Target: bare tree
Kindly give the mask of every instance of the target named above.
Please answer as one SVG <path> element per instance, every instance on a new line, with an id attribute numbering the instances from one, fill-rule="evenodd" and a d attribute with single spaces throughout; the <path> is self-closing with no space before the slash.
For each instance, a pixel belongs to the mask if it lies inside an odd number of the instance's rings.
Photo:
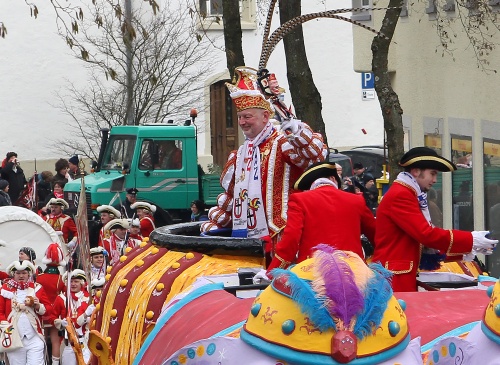
<path id="1" fill-rule="evenodd" d="M 389 49 L 401 10 L 401 0 L 390 0 L 388 9 L 385 14 L 379 34 L 374 37 L 371 48 L 373 56 L 372 63 L 372 70 L 374 74 L 375 82 L 375 88 L 381 108 L 384 123 L 384 127 L 387 137 L 387 145 L 389 153 L 389 171 L 395 172 L 399 170 L 398 159 L 404 152 L 404 135 L 402 119 L 403 111 L 400 104 L 398 96 L 392 87 L 388 67 L 388 59 Z M 393 181 L 397 174 L 393 173 L 390 176 Z"/>
<path id="2" fill-rule="evenodd" d="M 84 61 L 92 71 L 92 77 L 83 91 L 73 86 L 69 87 L 67 95 L 60 95 L 60 108 L 74 120 L 69 140 L 56 142 L 59 148 L 65 152 L 78 152 L 91 156 L 97 155 L 97 143 L 85 140 L 86 136 L 97 137 L 99 129 L 125 123 L 127 105 L 126 100 L 127 74 L 126 49 L 127 43 L 131 46 L 133 77 L 133 110 L 134 124 L 146 123 L 155 123 L 188 115 L 190 108 L 198 104 L 201 97 L 204 76 L 210 71 L 209 55 L 211 50 L 208 43 L 200 40 L 195 36 L 196 30 L 188 10 L 185 6 L 179 5 L 159 12 L 154 17 L 146 11 L 135 11 L 131 20 L 133 30 L 123 31 L 124 23 L 122 14 L 99 11 L 99 7 L 87 9 L 86 14 L 91 14 L 91 22 L 80 21 L 78 33 L 73 35 L 72 44 L 76 56 Z M 101 0 L 103 7 L 112 4 L 107 0 Z M 86 53 L 82 54 L 82 46 Z M 73 46 L 78 42 L 78 47 Z"/>

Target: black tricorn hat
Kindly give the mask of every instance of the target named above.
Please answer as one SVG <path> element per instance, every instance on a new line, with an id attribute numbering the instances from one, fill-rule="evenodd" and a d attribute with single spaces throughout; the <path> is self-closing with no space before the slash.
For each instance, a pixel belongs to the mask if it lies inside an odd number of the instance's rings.
<path id="1" fill-rule="evenodd" d="M 426 147 L 414 147 L 404 154 L 399 163 L 400 166 L 407 168 L 434 169 L 443 172 L 455 171 L 457 168 L 452 162 L 438 155 L 437 152 L 430 148 Z"/>
<path id="2" fill-rule="evenodd" d="M 336 166 L 334 162 L 330 162 L 322 161 L 313 164 L 307 168 L 294 184 L 294 188 L 300 190 L 309 190 L 313 182 L 317 179 L 322 177 L 327 178 L 333 176 L 337 182 L 337 186 L 340 188 L 342 183 L 337 173 Z"/>

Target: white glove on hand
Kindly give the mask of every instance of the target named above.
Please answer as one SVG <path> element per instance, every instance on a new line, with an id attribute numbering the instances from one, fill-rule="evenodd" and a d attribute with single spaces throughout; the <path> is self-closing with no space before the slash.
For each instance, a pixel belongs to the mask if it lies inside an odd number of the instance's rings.
<path id="1" fill-rule="evenodd" d="M 54 320 L 54 324 L 56 328 L 60 330 L 61 329 L 65 328 L 68 324 L 67 320 L 65 318 L 61 319 L 58 318 Z"/>
<path id="2" fill-rule="evenodd" d="M 291 118 L 291 119 L 288 120 L 282 123 L 281 128 L 281 130 L 286 131 L 288 130 L 289 131 L 293 134 L 297 134 L 300 129 L 301 125 L 301 121 L 300 120 Z"/>
<path id="3" fill-rule="evenodd" d="M 71 250 L 76 246 L 76 237 L 74 237 L 71 241 L 67 243 L 67 247 Z"/>
<path id="4" fill-rule="evenodd" d="M 56 231 L 56 234 L 59 236 L 63 236 L 63 232 L 61 231 Z"/>
<path id="5" fill-rule="evenodd" d="M 2 328 L 5 328 L 9 326 L 10 324 L 9 322 L 4 320 L 5 321 L 1 321 L 0 323 L 0 327 Z"/>
<path id="6" fill-rule="evenodd" d="M 262 269 L 252 278 L 253 284 L 264 284 L 267 282 L 268 284 L 271 280 L 267 277 L 267 271 L 264 269 Z"/>
<path id="7" fill-rule="evenodd" d="M 473 244 L 472 253 L 476 255 L 480 253 L 481 254 L 489 255 L 492 254 L 495 248 L 499 241 L 490 239 L 485 237 L 491 232 L 487 231 L 473 231 L 471 232 L 473 239 Z"/>
<path id="8" fill-rule="evenodd" d="M 96 305 L 93 304 L 89 305 L 85 311 L 85 315 L 88 317 L 90 317 L 92 314 L 95 308 L 95 306 Z"/>

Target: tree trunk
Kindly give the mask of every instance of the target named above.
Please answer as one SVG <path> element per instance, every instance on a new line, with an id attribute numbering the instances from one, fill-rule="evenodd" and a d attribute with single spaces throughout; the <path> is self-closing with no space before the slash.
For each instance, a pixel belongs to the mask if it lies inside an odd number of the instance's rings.
<path id="1" fill-rule="evenodd" d="M 302 26 L 299 26 L 283 37 L 286 60 L 288 82 L 293 103 L 297 117 L 307 123 L 315 131 L 321 133 L 326 144 L 327 140 L 325 130 L 325 126 L 321 112 L 322 109 L 321 96 L 314 83 L 306 54 Z M 301 0 L 280 0 L 279 4 L 280 20 L 281 24 L 297 16 L 301 16 Z"/>
<path id="2" fill-rule="evenodd" d="M 224 36 L 226 58 L 228 71 L 229 69 L 231 80 L 232 78 L 236 67 L 245 65 L 242 47 L 242 34 L 239 7 L 239 2 L 234 0 L 222 0 L 223 8 L 223 14 Z"/>
<path id="3" fill-rule="evenodd" d="M 387 10 L 380 31 L 385 36 L 377 35 L 373 40 L 371 48 L 373 56 L 372 63 L 372 70 L 374 74 L 375 82 L 375 87 L 381 108 L 383 117 L 387 143 L 390 175 L 390 182 L 394 181 L 400 168 L 398 162 L 404 152 L 404 134 L 402 120 L 403 111 L 400 104 L 398 96 L 392 87 L 388 67 L 388 57 L 390 44 L 398 21 L 401 10 L 401 0 L 390 0 L 389 7 L 392 8 Z"/>

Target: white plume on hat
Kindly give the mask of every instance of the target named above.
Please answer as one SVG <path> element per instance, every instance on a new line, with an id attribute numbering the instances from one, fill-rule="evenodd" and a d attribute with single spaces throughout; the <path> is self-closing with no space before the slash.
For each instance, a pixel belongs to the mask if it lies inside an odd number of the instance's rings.
<path id="1" fill-rule="evenodd" d="M 134 220 L 130 219 L 129 222 L 130 226 L 133 227 L 140 227 L 140 220 L 137 218 L 132 219 Z"/>
<path id="2" fill-rule="evenodd" d="M 97 246 L 90 249 L 90 255 L 103 254 L 107 254 L 105 248 L 101 246 Z"/>
<path id="3" fill-rule="evenodd" d="M 64 255 L 62 250 L 60 246 L 56 243 L 50 243 L 41 262 L 47 265 L 52 264 L 56 264 L 59 266 L 64 266 L 66 265 L 66 261 L 64 259 Z"/>
<path id="4" fill-rule="evenodd" d="M 104 231 L 113 229 L 114 226 L 119 226 L 123 228 L 124 229 L 129 229 L 130 227 L 127 219 L 114 219 L 110 221 L 104 226 Z"/>
<path id="5" fill-rule="evenodd" d="M 18 271 L 25 270 L 31 271 L 31 273 L 34 273 L 36 269 L 35 268 L 33 264 L 29 261 L 28 260 L 24 260 L 21 262 L 17 260 L 15 261 L 14 261 L 7 267 L 6 271 L 10 274 L 12 275 L 14 271 Z"/>
<path id="6" fill-rule="evenodd" d="M 64 208 L 62 209 L 68 209 L 69 207 L 69 205 L 64 199 L 60 198 L 51 198 L 48 203 L 47 205 L 49 206 L 52 205 L 60 205 Z"/>
<path id="7" fill-rule="evenodd" d="M 150 211 L 153 213 L 157 212 L 156 211 L 156 206 L 147 202 L 139 201 L 130 205 L 131 208 L 134 209 L 140 208 L 149 210 Z"/>
<path id="8" fill-rule="evenodd" d="M 69 273 L 70 277 L 70 279 L 78 279 L 82 280 L 86 282 L 88 280 L 84 271 L 80 269 L 75 269 Z M 63 281 L 66 282 L 68 277 L 68 272 L 65 272 L 63 276 Z"/>
<path id="9" fill-rule="evenodd" d="M 91 281 L 91 286 L 92 288 L 96 288 L 104 286 L 105 282 L 105 278 L 103 277 L 99 278 L 96 278 Z"/>
<path id="10" fill-rule="evenodd" d="M 102 205 L 98 207 L 96 209 L 98 213 L 107 212 L 112 214 L 117 218 L 121 218 L 121 213 L 117 209 L 112 206 L 108 205 Z"/>

